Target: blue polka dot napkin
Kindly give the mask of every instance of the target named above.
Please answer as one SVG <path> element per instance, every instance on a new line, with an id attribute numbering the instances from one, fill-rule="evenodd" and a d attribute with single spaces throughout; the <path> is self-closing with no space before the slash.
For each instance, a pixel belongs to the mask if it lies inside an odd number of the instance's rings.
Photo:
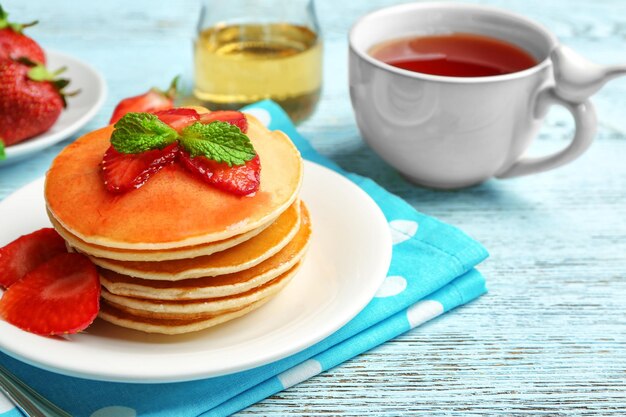
<path id="1" fill-rule="evenodd" d="M 386 216 L 393 236 L 393 255 L 388 275 L 375 297 L 361 313 L 331 336 L 301 352 L 265 366 L 226 376 L 190 382 L 161 384 L 131 384 L 98 382 L 54 374 L 22 363 L 0 353 L 0 363 L 41 393 L 76 417 L 121 417 L 152 416 L 157 417 L 226 416 L 342 363 L 479 296 L 486 291 L 484 277 L 473 268 L 488 256 L 482 246 L 459 230 L 418 212 L 403 200 L 385 190 L 369 179 L 343 171 L 332 162 L 317 153 L 297 131 L 282 109 L 270 100 L 245 108 L 274 130 L 279 129 L 288 134 L 299 148 L 304 158 L 332 168 L 351 179 L 374 199 Z M 0 417 L 16 417 L 22 415 L 0 393 Z"/>

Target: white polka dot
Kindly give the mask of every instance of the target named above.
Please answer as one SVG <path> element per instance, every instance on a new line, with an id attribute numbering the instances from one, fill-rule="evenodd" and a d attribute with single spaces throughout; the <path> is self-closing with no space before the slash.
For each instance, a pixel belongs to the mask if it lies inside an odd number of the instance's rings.
<path id="1" fill-rule="evenodd" d="M 314 376 L 322 372 L 322 367 L 321 363 L 313 359 L 310 359 L 278 375 L 278 379 L 279 379 L 284 388 L 289 388 Z"/>
<path id="2" fill-rule="evenodd" d="M 120 406 L 111 406 L 109 407 L 101 408 L 90 415 L 90 417 L 136 417 L 137 414 L 135 410 L 131 408 Z"/>
<path id="3" fill-rule="evenodd" d="M 426 300 L 417 303 L 408 308 L 407 313 L 407 318 L 412 329 L 440 315 L 444 312 L 444 308 L 442 304 L 433 300 Z"/>
<path id="4" fill-rule="evenodd" d="M 256 117 L 263 125 L 267 127 L 270 123 L 271 121 L 271 117 L 270 113 L 266 110 L 261 108 L 251 108 L 253 109 L 245 110 L 245 112 L 250 114 Z"/>
<path id="5" fill-rule="evenodd" d="M 0 414 L 2 414 L 9 411 L 14 409 L 15 408 L 12 402 L 1 393 L 0 394 Z"/>
<path id="6" fill-rule="evenodd" d="M 382 298 L 394 296 L 399 294 L 405 290 L 407 286 L 407 282 L 405 278 L 401 276 L 388 276 L 383 282 L 379 288 L 375 295 L 376 298 Z"/>
<path id="7" fill-rule="evenodd" d="M 388 223 L 391 230 L 392 236 L 393 244 L 397 244 L 407 240 L 414 236 L 418 229 L 418 223 L 414 221 L 406 220 L 395 220 Z"/>

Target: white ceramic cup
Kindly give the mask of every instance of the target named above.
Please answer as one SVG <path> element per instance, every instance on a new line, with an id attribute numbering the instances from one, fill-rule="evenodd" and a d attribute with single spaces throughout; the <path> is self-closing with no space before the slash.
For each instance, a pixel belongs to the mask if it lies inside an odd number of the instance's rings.
<path id="1" fill-rule="evenodd" d="M 568 163 L 583 153 L 591 143 L 596 129 L 595 109 L 587 99 L 609 79 L 626 72 L 626 66 L 602 67 L 585 60 L 559 44 L 555 36 L 542 26 L 522 16 L 502 10 L 478 5 L 447 3 L 409 3 L 378 10 L 358 20 L 350 32 L 349 71 L 351 100 L 361 134 L 368 145 L 412 182 L 434 188 L 452 189 L 474 185 L 492 177 L 505 178 L 545 171 Z M 428 75 L 394 67 L 372 57 L 368 51 L 382 42 L 405 37 L 447 33 L 474 33 L 505 40 L 521 47 L 535 58 L 538 64 L 528 69 L 510 74 L 482 77 L 455 77 Z M 555 154 L 537 158 L 523 156 L 540 127 L 549 107 L 554 104 L 564 106 L 572 113 L 576 126 L 574 137 L 566 148 Z"/>

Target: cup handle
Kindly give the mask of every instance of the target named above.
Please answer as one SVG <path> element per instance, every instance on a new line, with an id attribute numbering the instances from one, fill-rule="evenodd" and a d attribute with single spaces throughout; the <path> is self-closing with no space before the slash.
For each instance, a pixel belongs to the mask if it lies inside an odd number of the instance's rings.
<path id="1" fill-rule="evenodd" d="M 497 175 L 496 178 L 508 178 L 541 172 L 556 168 L 565 164 L 575 159 L 579 156 L 591 145 L 595 133 L 597 120 L 595 111 L 591 102 L 587 100 L 577 103 L 563 99 L 557 94 L 555 87 L 551 86 L 544 89 L 538 93 L 536 103 L 535 114 L 543 115 L 551 105 L 561 105 L 570 111 L 574 117 L 575 125 L 575 131 L 573 139 L 567 147 L 556 153 L 548 156 L 530 158 L 528 157 L 523 157 L 516 162 L 506 171 Z"/>

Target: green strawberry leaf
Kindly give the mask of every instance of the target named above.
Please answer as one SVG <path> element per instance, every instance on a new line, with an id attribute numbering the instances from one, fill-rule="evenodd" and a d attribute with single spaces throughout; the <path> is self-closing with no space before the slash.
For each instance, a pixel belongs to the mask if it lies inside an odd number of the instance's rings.
<path id="1" fill-rule="evenodd" d="M 39 82 L 48 81 L 53 81 L 57 80 L 57 76 L 64 72 L 68 68 L 63 67 L 51 73 L 44 65 L 40 64 L 34 63 L 30 61 L 33 65 L 29 70 L 27 74 L 29 78 L 34 81 L 41 81 Z M 21 58 L 22 62 L 25 62 L 29 59 L 25 58 Z M 65 80 L 59 79 L 59 81 L 67 81 L 68 84 L 70 80 Z"/>
<path id="2" fill-rule="evenodd" d="M 154 87 L 150 90 L 161 95 L 166 98 L 173 100 L 175 99 L 178 93 L 178 88 L 179 90 L 178 84 L 180 79 L 180 75 L 178 75 L 174 77 L 174 78 L 171 82 L 167 89 L 168 90 L 162 90 L 156 87 Z"/>
<path id="3" fill-rule="evenodd" d="M 8 24 L 8 13 L 5 12 L 1 5 L 0 6 L 0 29 L 1 29 L 5 28 Z"/>
<path id="4" fill-rule="evenodd" d="M 183 129 L 181 138 L 179 139 L 182 146 L 192 157 L 203 156 L 221 163 L 226 163 L 230 166 L 237 165 L 242 165 L 256 156 L 256 153 L 250 140 L 239 128 L 228 123 L 216 121 L 208 124 L 204 124 L 197 122 Z"/>
<path id="5" fill-rule="evenodd" d="M 0 161 L 4 160 L 6 159 L 5 148 L 4 142 L 0 138 Z"/>
<path id="6" fill-rule="evenodd" d="M 67 104 L 66 97 L 74 96 L 80 92 L 80 89 L 70 93 L 64 91 L 64 88 L 68 86 L 70 82 L 70 79 L 56 78 L 68 68 L 63 67 L 53 72 L 49 71 L 44 65 L 34 62 L 25 57 L 20 57 L 18 61 L 30 67 L 27 73 L 28 79 L 38 82 L 49 82 L 53 85 L 60 95 L 63 102 L 63 107 L 66 108 Z"/>
<path id="7" fill-rule="evenodd" d="M 178 76 L 175 76 L 167 90 L 166 89 L 165 94 L 168 98 L 172 99 L 175 99 L 178 92 L 179 88 L 178 84 L 180 79 L 180 75 L 176 75 Z"/>
<path id="8" fill-rule="evenodd" d="M 156 149 L 162 149 L 177 140 L 179 135 L 176 130 L 172 128 L 163 122 L 155 115 L 148 113 L 133 113 L 131 112 L 122 117 L 114 126 L 115 130 L 113 132 L 110 140 L 112 145 L 118 152 L 128 154 L 134 154 Z"/>
<path id="9" fill-rule="evenodd" d="M 8 13 L 5 12 L 0 4 L 0 29 L 4 29 L 8 27 L 17 33 L 21 33 L 24 28 L 36 25 L 39 21 L 35 21 L 28 23 L 23 24 L 10 22 L 8 20 Z"/>

